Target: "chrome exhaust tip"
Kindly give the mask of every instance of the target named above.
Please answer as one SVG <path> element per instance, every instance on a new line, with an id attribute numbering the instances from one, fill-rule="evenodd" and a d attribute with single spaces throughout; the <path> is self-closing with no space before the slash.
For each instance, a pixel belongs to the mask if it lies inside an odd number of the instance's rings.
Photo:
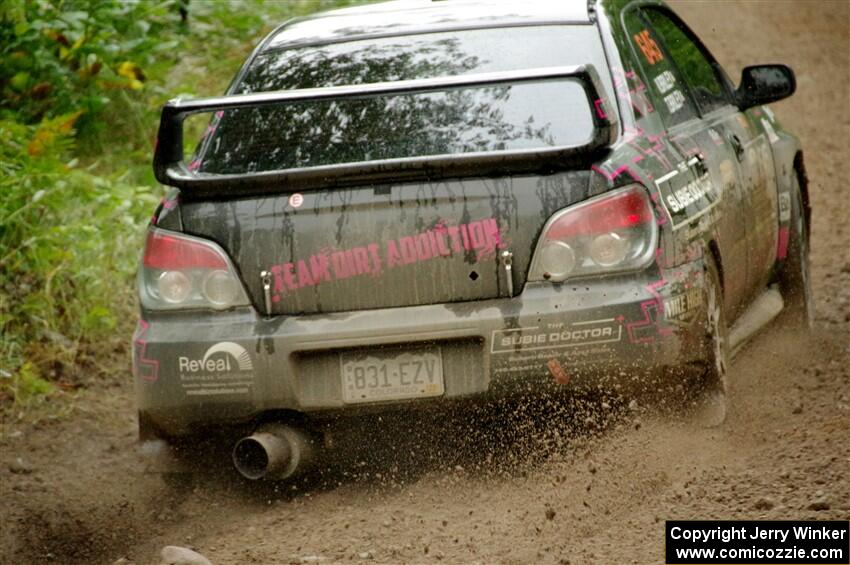
<path id="1" fill-rule="evenodd" d="M 264 478 L 286 479 L 302 471 L 312 457 L 312 447 L 310 439 L 301 431 L 283 424 L 270 424 L 260 428 L 251 435 L 241 439 L 235 444 L 232 454 L 233 463 L 239 473 L 244 477 L 251 480 L 258 480 Z"/>

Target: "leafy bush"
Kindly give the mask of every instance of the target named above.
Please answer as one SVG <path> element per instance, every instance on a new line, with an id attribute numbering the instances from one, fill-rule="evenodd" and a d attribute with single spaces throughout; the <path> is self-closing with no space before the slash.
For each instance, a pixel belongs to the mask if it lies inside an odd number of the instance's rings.
<path id="1" fill-rule="evenodd" d="M 133 186 L 121 171 L 102 168 L 96 176 L 73 155 L 91 155 L 110 112 L 116 113 L 116 106 L 139 106 L 146 76 L 141 68 L 162 58 L 177 46 L 178 40 L 163 41 L 162 35 L 180 21 L 172 2 L 105 0 L 55 2 L 40 0 L 11 0 L 0 9 L 0 253 L 0 402 L 4 396 L 26 406 L 56 389 L 46 378 L 68 389 L 80 384 L 82 372 L 91 370 L 117 343 L 126 342 L 115 332 L 121 320 L 127 320 L 134 303 L 130 284 L 143 225 L 156 200 L 151 187 Z M 130 135 L 123 127 L 124 137 L 140 138 L 141 127 Z"/>
<path id="2" fill-rule="evenodd" d="M 140 237 L 148 217 L 157 200 L 149 186 L 132 186 L 119 177 L 95 176 L 64 158 L 73 148 L 73 126 L 78 113 L 45 120 L 36 127 L 0 120 L 0 309 L 0 356 L 2 367 L 23 368 L 7 389 L 26 382 L 28 392 L 46 392 L 50 388 L 36 385 L 41 377 L 50 377 L 67 386 L 75 386 L 79 379 L 77 363 L 85 356 L 98 353 L 97 347 L 114 346 L 114 332 L 134 301 L 129 283 L 134 271 Z"/>
<path id="3" fill-rule="evenodd" d="M 54 2 L 38 1 L 13 1 L 6 4 L 0 27 L 0 85 L 4 110 L 14 109 L 15 119 L 28 123 L 38 122 L 43 118 L 81 111 L 80 132 L 85 136 L 87 128 L 97 128 L 99 114 L 115 97 L 116 92 L 142 90 L 146 76 L 143 68 L 173 51 L 178 45 L 178 40 L 162 41 L 163 33 L 174 27 L 179 18 L 172 2 L 154 1 L 103 0 Z"/>

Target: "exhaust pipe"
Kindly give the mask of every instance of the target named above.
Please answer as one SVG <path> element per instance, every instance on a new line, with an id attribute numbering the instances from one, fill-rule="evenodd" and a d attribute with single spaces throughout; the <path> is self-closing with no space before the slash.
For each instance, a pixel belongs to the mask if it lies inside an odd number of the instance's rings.
<path id="1" fill-rule="evenodd" d="M 256 480 L 266 477 L 284 479 L 291 477 L 305 468 L 312 458 L 313 448 L 310 440 L 304 432 L 283 424 L 270 424 L 260 428 L 251 435 L 241 439 L 235 444 L 232 455 L 234 464 L 239 473 L 247 479 Z"/>

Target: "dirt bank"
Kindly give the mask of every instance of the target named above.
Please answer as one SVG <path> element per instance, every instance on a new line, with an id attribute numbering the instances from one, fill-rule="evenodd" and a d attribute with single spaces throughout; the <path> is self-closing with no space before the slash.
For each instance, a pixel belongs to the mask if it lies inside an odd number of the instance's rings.
<path id="1" fill-rule="evenodd" d="M 376 443 L 380 458 L 356 452 L 335 471 L 308 487 L 281 492 L 262 488 L 247 492 L 225 478 L 213 476 L 185 492 L 164 486 L 158 477 L 141 474 L 142 460 L 134 451 L 135 419 L 129 373 L 83 392 L 70 416 L 33 425 L 1 424 L 0 433 L 0 563 L 111 563 L 123 556 L 140 565 L 157 562 L 158 548 L 171 544 L 195 547 L 217 564 L 374 561 L 380 563 L 662 563 L 663 520 L 675 518 L 850 519 L 850 285 L 850 195 L 845 170 L 850 162 L 850 3 L 726 2 L 679 2 L 675 4 L 733 76 L 747 63 L 786 62 L 798 71 L 798 95 L 774 106 L 780 121 L 803 137 L 814 211 L 812 260 L 817 306 L 817 329 L 810 337 L 795 336 L 776 324 L 743 351 L 731 370 L 731 413 L 725 426 L 709 432 L 694 425 L 596 399 L 587 413 L 542 406 L 517 414 L 514 406 L 498 407 L 480 416 L 473 425 L 427 418 L 409 425 L 404 445 Z"/>

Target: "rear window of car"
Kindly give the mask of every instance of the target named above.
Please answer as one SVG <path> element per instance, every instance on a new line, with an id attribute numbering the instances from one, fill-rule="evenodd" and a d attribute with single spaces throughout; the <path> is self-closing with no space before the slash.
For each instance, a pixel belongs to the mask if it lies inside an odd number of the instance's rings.
<path id="1" fill-rule="evenodd" d="M 231 109 L 217 114 L 190 168 L 198 173 L 237 174 L 389 159 L 579 145 L 588 143 L 593 134 L 592 105 L 578 80 L 559 79 L 528 83 L 459 88 L 446 91 L 327 101 L 305 101 L 272 107 Z M 362 84 L 549 67 L 594 64 L 607 91 L 611 92 L 610 78 L 597 29 L 591 25 L 572 25 L 480 29 L 391 37 L 317 45 L 260 53 L 231 94 Z"/>

